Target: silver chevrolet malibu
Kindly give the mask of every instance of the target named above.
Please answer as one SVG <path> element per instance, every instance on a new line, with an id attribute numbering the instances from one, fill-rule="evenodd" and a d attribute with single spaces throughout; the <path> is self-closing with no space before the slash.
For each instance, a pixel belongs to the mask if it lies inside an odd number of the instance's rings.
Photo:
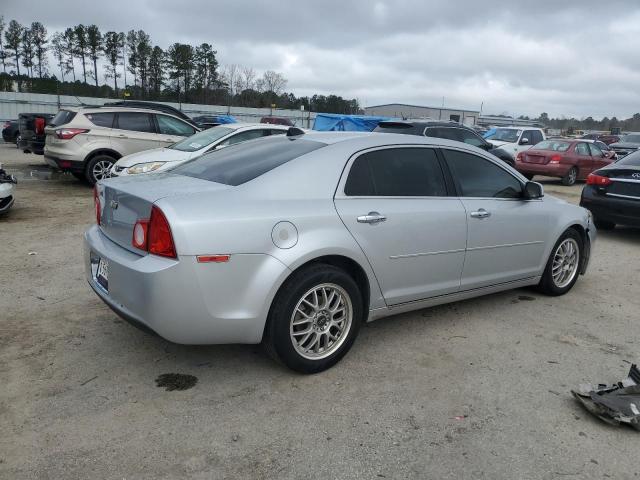
<path id="1" fill-rule="evenodd" d="M 349 351 L 363 322 L 404 312 L 519 287 L 534 286 L 548 295 L 563 295 L 586 270 L 596 232 L 588 210 L 542 194 L 542 185 L 529 181 L 498 159 L 473 146 L 442 139 L 392 134 L 308 133 L 293 129 L 285 136 L 265 138 L 215 151 L 190 161 L 166 173 L 104 180 L 94 190 L 97 224 L 85 233 L 86 278 L 97 295 L 121 317 L 170 341 L 185 344 L 264 343 L 272 355 L 294 370 L 311 373 L 330 368 Z"/>

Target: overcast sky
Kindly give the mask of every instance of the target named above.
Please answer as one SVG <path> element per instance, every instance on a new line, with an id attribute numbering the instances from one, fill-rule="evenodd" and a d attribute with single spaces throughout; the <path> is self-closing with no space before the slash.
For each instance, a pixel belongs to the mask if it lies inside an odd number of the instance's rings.
<path id="1" fill-rule="evenodd" d="M 484 102 L 483 112 L 536 116 L 545 110 L 552 116 L 629 117 L 640 109 L 640 1 L 562 0 L 495 1 L 463 0 L 395 0 L 384 1 L 362 0 L 232 0 L 222 1 L 188 0 L 69 1 L 1 0 L 0 14 L 23 23 L 39 20 L 52 32 L 80 23 L 98 25 L 102 31 L 142 29 L 151 35 L 152 41 L 164 48 L 174 42 L 211 43 L 218 52 L 219 63 L 249 65 L 260 71 L 271 69 L 281 72 L 289 81 L 287 89 L 296 95 L 331 94 L 358 99 L 363 106 L 397 102 L 424 105 L 447 106 L 479 110 Z"/>

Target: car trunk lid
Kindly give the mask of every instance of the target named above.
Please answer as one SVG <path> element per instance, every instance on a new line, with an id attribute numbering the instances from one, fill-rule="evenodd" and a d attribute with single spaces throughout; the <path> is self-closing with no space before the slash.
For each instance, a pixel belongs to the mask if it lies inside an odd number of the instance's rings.
<path id="1" fill-rule="evenodd" d="M 530 150 L 522 153 L 522 160 L 524 163 L 541 164 L 548 164 L 550 160 L 551 156 L 549 152 L 545 152 L 538 150 Z M 557 154 L 557 152 L 553 152 L 551 153 Z"/>
<path id="2" fill-rule="evenodd" d="M 149 174 L 105 180 L 96 185 L 100 206 L 100 227 L 103 233 L 111 240 L 127 250 L 144 255 L 146 252 L 132 246 L 132 237 L 135 224 L 139 219 L 149 219 L 153 204 L 164 197 L 190 195 L 201 192 L 220 190 L 232 187 L 187 176 L 168 174 Z"/>

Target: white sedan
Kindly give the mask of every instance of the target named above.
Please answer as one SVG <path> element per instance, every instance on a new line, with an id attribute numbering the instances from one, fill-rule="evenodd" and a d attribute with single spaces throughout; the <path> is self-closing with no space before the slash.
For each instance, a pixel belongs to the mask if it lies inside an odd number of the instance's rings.
<path id="1" fill-rule="evenodd" d="M 289 127 L 280 125 L 241 123 L 235 123 L 215 127 L 199 132 L 174 144 L 167 147 L 152 149 L 125 156 L 118 160 L 111 169 L 111 176 L 122 176 L 163 171 L 215 149 L 262 137 L 286 133 Z"/>

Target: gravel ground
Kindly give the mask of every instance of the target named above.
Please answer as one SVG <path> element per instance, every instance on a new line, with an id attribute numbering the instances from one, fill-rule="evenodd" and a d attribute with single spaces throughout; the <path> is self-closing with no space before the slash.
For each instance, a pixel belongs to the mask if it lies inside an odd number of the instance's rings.
<path id="1" fill-rule="evenodd" d="M 120 320 L 96 297 L 83 278 L 81 237 L 93 220 L 92 191 L 69 175 L 49 175 L 40 156 L 24 155 L 8 144 L 0 144 L 0 162 L 19 177 L 16 205 L 0 223 L 0 478 L 115 478 L 119 479 L 220 478 L 409 478 L 466 479 L 639 478 L 638 431 L 612 427 L 593 418 L 574 402 L 568 390 L 580 383 L 621 380 L 638 357 L 640 306 L 640 229 L 621 229 L 600 234 L 589 271 L 566 297 L 546 298 L 531 290 L 516 290 L 385 319 L 366 325 L 349 355 L 333 369 L 315 376 L 301 376 L 274 364 L 258 346 L 184 347 L 148 335 Z M 182 373 L 198 377 L 193 389 L 168 391 L 156 386 L 155 378 L 164 373 Z M 577 203 L 582 185 L 569 188 L 548 179 L 545 191 Z"/>

